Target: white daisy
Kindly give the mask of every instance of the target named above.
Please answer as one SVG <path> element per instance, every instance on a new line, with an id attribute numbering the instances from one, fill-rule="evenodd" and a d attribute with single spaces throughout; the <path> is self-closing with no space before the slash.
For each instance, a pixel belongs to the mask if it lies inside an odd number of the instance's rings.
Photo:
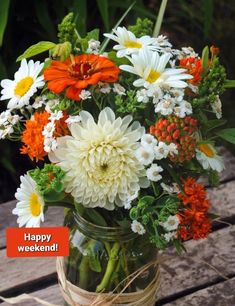
<path id="1" fill-rule="evenodd" d="M 196 157 L 199 162 L 205 170 L 210 169 L 220 172 L 224 170 L 225 168 L 222 157 L 218 155 L 214 147 L 211 145 L 207 143 L 201 143 L 196 150 Z"/>
<path id="2" fill-rule="evenodd" d="M 164 229 L 168 231 L 172 231 L 177 229 L 180 223 L 180 221 L 177 215 L 173 216 L 169 216 L 167 220 L 164 222 L 160 222 L 160 224 Z"/>
<path id="3" fill-rule="evenodd" d="M 117 57 L 122 57 L 137 53 L 141 50 L 145 48 L 152 50 L 156 50 L 160 47 L 158 44 L 157 39 L 146 35 L 139 38 L 135 38 L 137 37 L 130 31 L 129 31 L 124 27 L 119 27 L 115 30 L 113 30 L 113 34 L 105 33 L 104 36 L 109 38 L 119 43 L 112 48 L 117 51 Z"/>
<path id="4" fill-rule="evenodd" d="M 136 220 L 133 220 L 131 224 L 131 228 L 133 232 L 138 233 L 140 235 L 142 235 L 146 233 L 146 231 L 144 227 L 141 223 Z"/>
<path id="5" fill-rule="evenodd" d="M 127 65 L 121 65 L 120 69 L 140 76 L 140 78 L 133 82 L 133 86 L 140 87 L 151 88 L 155 89 L 165 85 L 176 88 L 183 88 L 187 87 L 187 83 L 183 80 L 191 79 L 192 77 L 191 75 L 184 73 L 186 70 L 181 68 L 177 69 L 167 68 L 166 67 L 172 54 L 166 53 L 160 56 L 158 52 L 154 52 L 144 49 L 137 54 L 135 54 L 129 59 L 133 66 Z"/>
<path id="6" fill-rule="evenodd" d="M 1 81 L 1 85 L 3 88 L 1 92 L 2 96 L 1 96 L 0 100 L 6 100 L 10 99 L 7 107 L 10 109 L 20 108 L 24 106 L 29 104 L 30 99 L 38 89 L 44 86 L 43 76 L 38 76 L 42 69 L 44 64 L 38 61 L 34 63 L 32 59 L 27 63 L 24 58 L 21 62 L 21 66 L 14 76 L 14 80 L 5 79 Z"/>
<path id="7" fill-rule="evenodd" d="M 44 219 L 43 209 L 44 207 L 44 201 L 40 195 L 37 190 L 37 185 L 35 181 L 27 174 L 20 177 L 21 183 L 20 188 L 17 189 L 15 196 L 18 201 L 16 207 L 12 212 L 13 214 L 18 215 L 17 224 L 18 222 L 20 228 L 25 225 L 27 227 L 39 227 L 41 220 L 43 223 Z"/>
<path id="8" fill-rule="evenodd" d="M 115 204 L 118 206 L 124 206 L 128 195 L 134 194 L 140 187 L 144 188 L 149 186 L 149 182 L 146 177 L 146 172 L 143 165 L 136 159 L 135 152 L 140 145 L 139 140 L 144 133 L 144 129 L 137 121 L 131 124 L 132 118 L 130 115 L 123 118 L 115 118 L 115 114 L 111 109 L 107 107 L 100 112 L 97 124 L 90 112 L 80 111 L 81 122 L 71 124 L 70 129 L 72 136 L 68 136 L 57 138 L 58 146 L 54 153 L 49 153 L 49 159 L 53 162 L 57 163 L 66 173 L 64 181 L 66 192 L 71 193 L 77 202 L 81 203 L 86 207 L 103 207 L 110 210 L 115 209 Z"/>
<path id="9" fill-rule="evenodd" d="M 163 168 L 161 167 L 156 164 L 152 164 L 151 167 L 146 170 L 147 178 L 151 181 L 157 182 L 158 181 L 162 179 L 162 177 L 159 173 L 163 171 Z"/>
<path id="10" fill-rule="evenodd" d="M 154 159 L 154 150 L 152 146 L 153 145 L 144 145 L 146 146 L 141 146 L 137 149 L 136 153 L 136 157 L 141 164 L 144 165 L 148 165 L 152 163 Z"/>

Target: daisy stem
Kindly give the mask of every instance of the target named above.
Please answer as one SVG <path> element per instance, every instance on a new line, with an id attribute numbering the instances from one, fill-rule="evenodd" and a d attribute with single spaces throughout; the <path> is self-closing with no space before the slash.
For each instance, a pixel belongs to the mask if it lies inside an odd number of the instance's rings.
<path id="1" fill-rule="evenodd" d="M 153 37 L 157 37 L 159 34 L 161 27 L 165 11 L 167 3 L 168 0 L 162 0 L 158 15 L 156 21 L 155 26 L 153 32 Z"/>
<path id="2" fill-rule="evenodd" d="M 120 249 L 120 244 L 117 242 L 115 242 L 110 252 L 110 254 L 107 266 L 105 273 L 100 283 L 96 288 L 96 292 L 100 292 L 106 289 L 109 283 L 110 278 L 116 266 L 116 264 L 118 260 L 118 253 Z"/>

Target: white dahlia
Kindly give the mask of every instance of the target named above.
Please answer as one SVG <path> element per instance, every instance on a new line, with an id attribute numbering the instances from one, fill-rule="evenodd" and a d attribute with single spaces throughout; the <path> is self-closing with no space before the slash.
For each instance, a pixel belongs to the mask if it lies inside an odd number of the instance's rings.
<path id="1" fill-rule="evenodd" d="M 115 113 L 108 107 L 100 112 L 97 124 L 90 112 L 80 111 L 81 123 L 72 123 L 70 126 L 72 136 L 68 136 L 57 138 L 58 146 L 54 152 L 49 154 L 49 157 L 52 162 L 56 163 L 67 173 L 64 181 L 66 192 L 71 193 L 75 200 L 87 207 L 103 207 L 110 210 L 114 209 L 115 205 L 124 207 L 127 197 L 132 195 L 139 191 L 140 187 L 144 188 L 149 186 L 149 182 L 146 177 L 146 172 L 143 165 L 137 159 L 135 153 L 140 145 L 139 141 L 144 132 L 144 128 L 137 122 L 130 124 L 132 120 L 131 115 L 124 118 L 115 118 Z"/>

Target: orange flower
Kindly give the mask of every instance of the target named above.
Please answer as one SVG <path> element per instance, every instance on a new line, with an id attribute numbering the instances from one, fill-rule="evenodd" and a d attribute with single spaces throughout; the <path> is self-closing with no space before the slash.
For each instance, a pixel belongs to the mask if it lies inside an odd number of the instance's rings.
<path id="1" fill-rule="evenodd" d="M 21 139 L 24 145 L 20 149 L 21 154 L 28 154 L 31 159 L 36 159 L 36 161 L 43 160 L 48 153 L 44 151 L 44 137 L 42 133 L 45 126 L 49 123 L 49 119 L 50 115 L 48 112 L 44 111 L 45 112 L 37 112 L 33 115 L 31 119 L 26 121 L 25 125 L 25 129 L 22 135 Z M 64 116 L 59 120 L 55 122 L 55 128 L 54 137 L 58 137 L 60 136 L 69 134 L 69 130 L 65 121 L 68 117 L 65 113 Z"/>
<path id="2" fill-rule="evenodd" d="M 182 192 L 178 194 L 178 198 L 183 202 L 184 207 L 180 213 L 179 212 L 180 226 L 178 232 L 179 237 L 181 237 L 184 241 L 191 238 L 196 239 L 205 238 L 209 233 L 211 229 L 211 220 L 207 217 L 207 213 L 210 206 L 210 202 L 207 198 L 207 195 L 203 185 L 197 183 L 192 177 L 188 177 L 187 179 L 183 180 L 184 193 Z"/>
<path id="3" fill-rule="evenodd" d="M 67 59 L 63 62 L 57 61 L 52 61 L 51 66 L 44 71 L 44 77 L 48 82 L 48 89 L 57 94 L 61 93 L 62 91 L 66 89 L 66 97 L 73 100 L 79 101 L 80 99 L 79 95 L 82 89 L 84 89 L 90 85 L 96 85 L 99 81 L 106 82 L 115 82 L 118 80 L 119 68 L 110 60 L 104 57 L 98 55 L 90 54 L 85 54 L 76 56 L 71 55 L 71 57 Z"/>
<path id="4" fill-rule="evenodd" d="M 45 111 L 46 112 L 36 112 L 33 117 L 29 120 L 26 121 L 25 125 L 25 129 L 22 136 L 22 139 L 21 139 L 24 144 L 22 148 L 20 150 L 21 154 L 28 154 L 29 156 L 32 160 L 36 157 L 36 161 L 41 160 L 45 159 L 44 158 L 47 154 L 44 150 L 44 137 L 42 134 L 43 129 L 45 125 L 49 122 L 49 118 L 50 114 L 49 113 Z"/>
<path id="5" fill-rule="evenodd" d="M 188 73 L 192 75 L 194 77 L 191 79 L 187 81 L 193 85 L 197 86 L 201 80 L 202 69 L 202 65 L 201 60 L 194 57 L 188 57 L 180 60 L 180 66 L 188 70 Z"/>

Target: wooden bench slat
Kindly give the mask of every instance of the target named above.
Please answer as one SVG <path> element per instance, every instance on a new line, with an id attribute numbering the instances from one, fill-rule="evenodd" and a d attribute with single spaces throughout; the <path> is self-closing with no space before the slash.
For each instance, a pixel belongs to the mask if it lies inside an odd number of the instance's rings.
<path id="1" fill-rule="evenodd" d="M 39 298 L 57 305 L 63 305 L 64 301 L 59 289 L 59 287 L 56 283 L 56 285 L 51 286 L 31 293 L 29 294 Z M 33 300 L 29 300 L 17 304 L 17 306 L 35 306 L 39 304 Z M 9 306 L 10 304 L 6 302 L 2 302 L 4 303 L 0 304 L 2 306 Z"/>
<path id="2" fill-rule="evenodd" d="M 161 265 L 161 290 L 159 294 L 159 299 L 176 294 L 185 290 L 210 283 L 222 277 L 212 268 L 208 266 L 208 264 L 213 266 L 223 275 L 227 276 L 235 273 L 235 259 L 234 255 L 235 251 L 235 226 L 230 226 L 214 232 L 206 239 L 197 241 L 191 240 L 185 243 L 185 246 L 188 252 L 182 256 L 176 257 Z M 175 255 L 175 251 L 172 251 L 171 255 Z M 166 255 L 170 253 L 169 251 L 164 253 Z"/>
<path id="3" fill-rule="evenodd" d="M 231 279 L 223 282 L 206 288 L 193 293 L 184 297 L 178 299 L 173 302 L 168 303 L 163 305 L 166 306 L 181 306 L 185 305 L 190 306 L 197 306 L 201 305 L 206 306 L 213 306 L 211 305 L 220 306 L 231 306 L 235 305 L 235 278 Z"/>

